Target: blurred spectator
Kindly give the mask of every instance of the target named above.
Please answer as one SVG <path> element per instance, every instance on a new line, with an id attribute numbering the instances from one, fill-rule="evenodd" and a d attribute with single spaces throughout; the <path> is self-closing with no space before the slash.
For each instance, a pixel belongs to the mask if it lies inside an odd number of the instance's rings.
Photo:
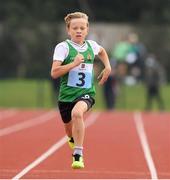
<path id="1" fill-rule="evenodd" d="M 111 52 L 111 60 L 115 61 L 116 63 L 116 67 L 117 71 L 116 75 L 119 83 L 125 82 L 124 81 L 124 79 L 127 73 L 127 64 L 126 59 L 130 46 L 129 42 L 128 42 L 126 37 L 124 36 L 122 36 L 120 42 L 117 43 L 113 48 Z"/>
<path id="2" fill-rule="evenodd" d="M 134 78 L 136 81 L 140 81 L 143 80 L 144 68 L 144 64 L 146 56 L 147 53 L 146 48 L 143 43 L 140 42 L 137 34 L 135 33 L 130 33 L 128 36 L 128 40 L 129 46 L 128 53 L 126 57 L 126 61 L 128 64 L 128 75 L 134 77 Z"/>
<path id="3" fill-rule="evenodd" d="M 145 109 L 148 110 L 150 110 L 152 108 L 152 104 L 154 99 L 157 101 L 159 109 L 162 110 L 164 109 L 164 105 L 163 100 L 161 96 L 160 89 L 161 82 L 160 69 L 160 65 L 156 59 L 155 55 L 154 54 L 150 54 L 147 58 L 146 60 L 145 67 L 145 76 L 146 92 L 147 94 L 146 105 Z"/>
<path id="4" fill-rule="evenodd" d="M 116 94 L 117 86 L 116 82 L 115 69 L 115 61 L 112 59 L 110 62 L 112 67 L 112 71 L 106 82 L 104 83 L 103 92 L 105 99 L 106 107 L 109 111 L 110 110 L 115 108 L 116 98 Z"/>

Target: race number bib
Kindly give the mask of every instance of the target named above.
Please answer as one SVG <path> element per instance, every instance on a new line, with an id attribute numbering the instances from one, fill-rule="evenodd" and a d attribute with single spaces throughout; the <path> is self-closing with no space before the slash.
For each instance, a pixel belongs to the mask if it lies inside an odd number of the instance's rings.
<path id="1" fill-rule="evenodd" d="M 69 73 L 68 77 L 68 81 L 67 85 L 72 87 L 87 88 L 91 88 L 92 84 L 92 74 L 93 64 L 91 64 L 81 63 L 80 65 L 72 69 Z"/>

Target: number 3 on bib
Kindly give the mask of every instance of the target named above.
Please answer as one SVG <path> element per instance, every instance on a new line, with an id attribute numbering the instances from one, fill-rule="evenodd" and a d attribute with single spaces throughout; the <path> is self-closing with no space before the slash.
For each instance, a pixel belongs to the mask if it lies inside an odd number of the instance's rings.
<path id="1" fill-rule="evenodd" d="M 91 88 L 92 84 L 92 74 L 93 64 L 87 64 L 83 63 L 78 66 L 72 69 L 69 73 L 68 77 L 68 81 L 67 85 L 72 87 L 87 88 Z"/>

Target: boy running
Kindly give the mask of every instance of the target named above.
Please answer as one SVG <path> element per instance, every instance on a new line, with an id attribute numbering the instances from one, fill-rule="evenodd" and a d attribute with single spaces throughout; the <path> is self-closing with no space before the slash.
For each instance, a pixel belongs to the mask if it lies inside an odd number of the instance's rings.
<path id="1" fill-rule="evenodd" d="M 93 72 L 93 66 L 95 55 L 97 55 L 104 64 L 104 69 L 99 76 L 99 85 L 103 85 L 107 79 L 111 71 L 111 68 L 108 56 L 104 48 L 99 45 L 94 41 L 85 39 L 88 34 L 89 28 L 88 16 L 81 12 L 76 12 L 68 14 L 65 18 L 67 32 L 70 38 L 56 45 L 54 52 L 53 58 L 53 62 L 51 70 L 51 74 L 52 78 L 56 78 L 61 77 L 59 97 L 58 105 L 61 116 L 64 123 L 66 133 L 68 137 L 68 141 L 69 145 L 73 148 L 73 157 L 72 168 L 77 169 L 84 168 L 83 155 L 83 145 L 85 130 L 84 121 L 84 114 L 94 105 L 95 101 L 94 99 L 95 95 L 94 79 Z"/>

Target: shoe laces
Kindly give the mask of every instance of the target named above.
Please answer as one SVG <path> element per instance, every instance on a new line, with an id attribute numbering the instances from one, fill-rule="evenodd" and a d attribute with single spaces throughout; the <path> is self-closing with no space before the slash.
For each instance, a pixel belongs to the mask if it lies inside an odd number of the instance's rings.
<path id="1" fill-rule="evenodd" d="M 73 156 L 75 161 L 79 161 L 81 156 L 82 155 L 76 154 L 74 155 Z"/>
<path id="2" fill-rule="evenodd" d="M 69 141 L 69 142 L 74 143 L 74 140 L 72 136 Z"/>

